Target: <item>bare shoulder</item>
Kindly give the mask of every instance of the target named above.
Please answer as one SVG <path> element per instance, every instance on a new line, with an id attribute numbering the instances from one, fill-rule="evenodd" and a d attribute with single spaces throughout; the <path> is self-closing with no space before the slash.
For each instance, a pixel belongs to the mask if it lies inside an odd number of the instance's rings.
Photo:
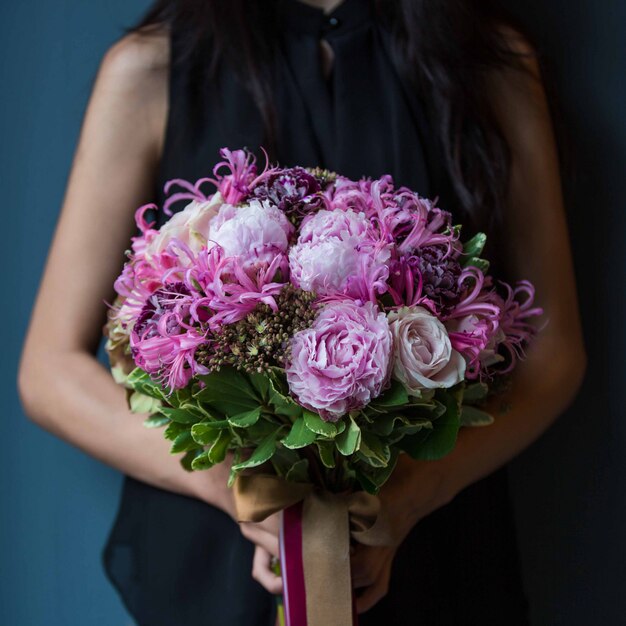
<path id="1" fill-rule="evenodd" d="M 494 111 L 513 152 L 535 149 L 536 145 L 552 139 L 552 133 L 550 113 L 545 87 L 543 82 L 538 53 L 525 36 L 511 26 L 501 26 L 502 42 L 511 55 L 511 63 L 491 71 L 486 79 Z"/>
<path id="2" fill-rule="evenodd" d="M 166 80 L 168 72 L 169 60 L 169 38 L 166 28 L 154 29 L 135 32 L 128 34 L 116 42 L 106 53 L 102 61 L 100 71 L 101 76 L 112 82 L 118 81 L 121 86 L 128 84 L 134 84 L 138 86 L 144 86 Z"/>
<path id="3" fill-rule="evenodd" d="M 130 33 L 123 37 L 108 50 L 102 59 L 87 115 L 87 128 L 91 130 L 91 136 L 99 136 L 105 131 L 109 140 L 118 140 L 119 146 L 129 150 L 129 140 L 135 150 L 143 149 L 150 153 L 152 159 L 159 157 L 164 140 L 168 103 L 169 58 L 169 37 L 166 29 L 152 29 L 148 31 Z"/>

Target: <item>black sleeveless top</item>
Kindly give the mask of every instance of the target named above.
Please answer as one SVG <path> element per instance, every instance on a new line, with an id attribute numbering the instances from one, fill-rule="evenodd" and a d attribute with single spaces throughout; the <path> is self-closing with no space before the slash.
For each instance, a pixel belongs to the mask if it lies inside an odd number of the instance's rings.
<path id="1" fill-rule="evenodd" d="M 345 0 L 330 16 L 297 0 L 285 0 L 280 4 L 281 30 L 279 49 L 274 65 L 274 91 L 279 131 L 276 150 L 281 165 L 322 166 L 354 178 L 391 173 L 397 183 L 409 186 L 425 196 L 442 198 L 439 205 L 455 213 L 454 198 L 437 143 L 418 95 L 402 81 L 392 62 L 388 34 L 375 22 L 367 0 Z M 106 571 L 139 626 L 274 626 L 274 600 L 251 577 L 253 546 L 243 538 L 237 525 L 224 513 L 200 501 L 166 492 L 126 478 L 118 515 L 103 555 Z M 505 472 L 500 471 L 466 489 L 455 500 L 416 525 L 395 558 L 389 595 L 360 619 L 361 626 L 388 624 L 395 626 L 512 626 L 527 624 L 525 599 L 522 588 Z M 252 99 L 230 69 L 224 67 L 199 112 L 189 63 L 180 58 L 178 37 L 173 32 L 169 111 L 160 185 L 173 178 L 195 180 L 209 174 L 217 160 L 219 147 L 247 147 L 260 157 L 263 131 L 260 115 Z M 319 38 L 327 39 L 335 55 L 330 77 L 323 78 L 319 50 Z"/>

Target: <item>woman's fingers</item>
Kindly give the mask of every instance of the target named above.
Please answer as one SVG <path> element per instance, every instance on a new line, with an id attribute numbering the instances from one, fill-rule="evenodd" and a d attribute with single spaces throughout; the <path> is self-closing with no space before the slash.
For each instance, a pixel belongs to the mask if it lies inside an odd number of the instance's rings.
<path id="1" fill-rule="evenodd" d="M 357 544 L 351 556 L 351 568 L 352 584 L 353 588 L 369 587 L 377 580 L 383 567 L 385 566 L 387 554 L 386 549 L 378 549 Z"/>
<path id="2" fill-rule="evenodd" d="M 258 582 L 269 592 L 276 595 L 281 594 L 283 589 L 281 577 L 276 575 L 271 568 L 271 562 L 272 556 L 269 552 L 259 545 L 257 545 L 254 553 L 252 573 L 253 578 Z"/>
<path id="3" fill-rule="evenodd" d="M 275 557 L 279 557 L 279 545 L 278 536 L 275 534 L 266 530 L 258 524 L 254 523 L 242 522 L 240 525 L 241 532 L 248 540 L 261 547 Z"/>
<path id="4" fill-rule="evenodd" d="M 373 584 L 363 590 L 356 598 L 356 609 L 359 614 L 366 612 L 376 604 L 388 593 L 389 585 L 389 576 L 382 577 Z"/>
<path id="5" fill-rule="evenodd" d="M 388 593 L 392 566 L 396 548 L 382 547 L 374 547 L 356 544 L 351 555 L 351 570 L 353 587 L 358 590 L 356 600 L 357 613 L 362 613 L 370 609 Z"/>

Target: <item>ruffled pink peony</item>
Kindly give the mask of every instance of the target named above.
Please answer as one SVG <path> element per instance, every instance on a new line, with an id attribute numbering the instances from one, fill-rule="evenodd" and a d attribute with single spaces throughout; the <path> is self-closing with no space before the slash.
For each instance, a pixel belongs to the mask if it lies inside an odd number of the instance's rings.
<path id="1" fill-rule="evenodd" d="M 380 394 L 388 380 L 392 342 L 391 333 L 385 316 L 372 302 L 359 306 L 352 302 L 333 302 L 326 305 L 318 315 L 312 327 L 295 334 L 291 342 L 291 355 L 286 370 L 290 390 L 303 406 L 319 413 L 326 421 L 335 421 L 347 412 L 364 406 Z"/>
<path id="2" fill-rule="evenodd" d="M 320 210 L 316 214 L 308 216 L 302 221 L 298 243 L 318 243 L 333 238 L 345 241 L 356 241 L 373 237 L 372 226 L 369 220 L 363 212 L 357 212 L 349 210 Z"/>
<path id="3" fill-rule="evenodd" d="M 227 204 L 222 205 L 217 215 L 210 223 L 208 236 L 210 245 L 220 245 L 226 257 L 240 257 L 245 268 L 269 265 L 276 256 L 287 252 L 294 228 L 282 211 L 267 201 L 252 200 L 249 204 L 238 207 Z"/>
<path id="4" fill-rule="evenodd" d="M 322 296 L 349 296 L 363 301 L 368 300 L 374 301 L 376 297 L 385 291 L 388 274 L 388 263 L 391 253 L 390 246 L 378 240 L 374 229 L 364 213 L 356 213 L 350 209 L 344 210 L 338 209 L 331 211 L 322 210 L 304 221 L 297 244 L 291 248 L 289 255 L 289 265 L 293 284 L 305 290 L 314 292 Z"/>

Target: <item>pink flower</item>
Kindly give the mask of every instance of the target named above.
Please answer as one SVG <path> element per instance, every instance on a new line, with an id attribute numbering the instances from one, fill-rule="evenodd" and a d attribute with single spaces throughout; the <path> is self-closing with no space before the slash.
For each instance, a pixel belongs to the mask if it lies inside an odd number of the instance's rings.
<path id="1" fill-rule="evenodd" d="M 319 412 L 326 421 L 335 421 L 347 412 L 364 406 L 380 394 L 388 380 L 392 340 L 385 315 L 372 302 L 359 306 L 352 302 L 330 302 L 321 311 L 311 327 L 295 334 L 291 342 L 291 355 L 286 370 L 290 390 L 304 407 Z"/>
<path id="2" fill-rule="evenodd" d="M 224 159 L 214 167 L 213 172 L 215 179 L 212 180 L 223 197 L 225 202 L 231 204 L 237 204 L 247 197 L 250 189 L 253 185 L 256 179 L 257 169 L 254 156 L 243 150 L 236 150 L 232 151 L 227 148 L 222 148 L 219 155 Z M 224 175 L 219 172 L 225 168 L 229 173 Z"/>
<path id="3" fill-rule="evenodd" d="M 357 239 L 371 238 L 373 234 L 372 225 L 363 212 L 358 213 L 350 209 L 344 210 L 321 210 L 314 214 L 306 217 L 302 222 L 298 243 L 318 243 L 331 238 L 358 243 Z"/>
<path id="4" fill-rule="evenodd" d="M 376 232 L 364 213 L 357 213 L 349 209 L 345 210 L 338 209 L 331 211 L 322 210 L 304 221 L 297 244 L 292 247 L 289 254 L 289 261 L 292 283 L 305 290 L 314 292 L 322 296 L 348 296 L 362 300 L 373 300 L 386 290 L 386 282 L 388 275 L 388 263 L 391 253 L 391 246 L 378 240 Z"/>
<path id="5" fill-rule="evenodd" d="M 465 362 L 461 354 L 452 348 L 449 336 L 443 324 L 433 315 L 423 307 L 405 307 L 388 313 L 388 320 L 393 338 L 394 354 L 393 376 L 402 383 L 410 395 L 419 395 L 422 389 L 449 388 L 464 380 Z"/>
<path id="6" fill-rule="evenodd" d="M 190 310 L 191 315 L 196 319 L 206 320 L 212 330 L 216 330 L 223 324 L 233 323 L 242 319 L 262 303 L 277 311 L 277 306 L 274 298 L 280 291 L 285 283 L 274 280 L 280 269 L 283 274 L 287 269 L 284 255 L 276 255 L 268 266 L 260 266 L 253 271 L 244 267 L 241 257 L 226 257 L 222 247 L 216 246 L 210 249 L 204 249 L 196 255 L 187 250 L 190 260 L 190 268 L 185 275 L 185 283 L 190 291 L 196 296 Z"/>
<path id="7" fill-rule="evenodd" d="M 210 223 L 208 236 L 210 241 L 209 245 L 220 245 L 226 257 L 240 257 L 245 268 L 270 264 L 276 256 L 287 252 L 294 228 L 282 211 L 267 201 L 252 200 L 249 204 L 238 207 L 227 204 L 222 205 L 217 215 Z"/>

